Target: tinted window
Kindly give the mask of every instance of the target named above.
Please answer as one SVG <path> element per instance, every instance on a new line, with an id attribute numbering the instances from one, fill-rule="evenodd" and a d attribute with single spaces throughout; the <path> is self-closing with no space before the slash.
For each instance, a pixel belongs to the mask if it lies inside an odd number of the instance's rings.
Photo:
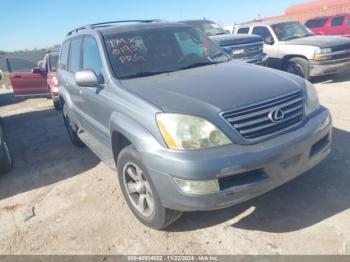
<path id="1" fill-rule="evenodd" d="M 81 48 L 81 39 L 80 38 L 72 40 L 71 44 L 70 53 L 70 60 L 69 58 L 70 64 L 70 69 L 69 67 L 70 72 L 74 73 L 78 71 L 79 71 L 80 67 Z"/>
<path id="2" fill-rule="evenodd" d="M 249 27 L 247 28 L 241 28 L 236 32 L 239 34 L 248 34 L 249 32 Z"/>
<path id="3" fill-rule="evenodd" d="M 172 71 L 184 70 L 194 67 L 229 61 L 230 57 L 225 53 L 206 36 L 201 32 L 194 28 L 190 27 L 171 27 L 167 28 L 153 29 L 126 32 L 128 33 L 113 33 L 105 35 L 105 42 L 108 54 L 113 70 L 118 78 L 123 79 L 127 78 L 144 77 L 151 75 Z"/>
<path id="4" fill-rule="evenodd" d="M 331 26 L 339 26 L 343 25 L 345 18 L 344 16 L 340 17 L 335 17 L 332 21 Z"/>
<path id="5" fill-rule="evenodd" d="M 317 28 L 325 26 L 326 23 L 328 19 L 326 18 L 321 18 L 323 19 L 319 19 L 309 20 L 306 24 L 306 26 L 310 28 Z"/>
<path id="6" fill-rule="evenodd" d="M 31 72 L 32 70 L 37 68 L 37 66 L 36 64 L 26 60 L 18 58 L 7 58 L 7 62 L 9 67 L 8 70 L 11 72 Z"/>
<path id="7" fill-rule="evenodd" d="M 69 51 L 70 41 L 65 41 L 62 45 L 61 49 L 60 58 L 60 68 L 66 70 L 67 70 L 68 61 L 68 57 Z"/>
<path id="8" fill-rule="evenodd" d="M 86 69 L 91 69 L 95 72 L 97 76 L 101 77 L 102 73 L 101 71 L 102 67 L 102 65 L 98 47 L 96 42 L 94 38 L 90 37 L 86 37 L 85 39 L 84 37 L 83 48 L 83 68 Z"/>
<path id="9" fill-rule="evenodd" d="M 272 36 L 268 28 L 264 27 L 254 27 L 253 32 L 252 30 L 252 34 L 255 34 L 260 36 L 265 40 L 267 39 L 265 38 L 271 37 L 272 37 Z"/>

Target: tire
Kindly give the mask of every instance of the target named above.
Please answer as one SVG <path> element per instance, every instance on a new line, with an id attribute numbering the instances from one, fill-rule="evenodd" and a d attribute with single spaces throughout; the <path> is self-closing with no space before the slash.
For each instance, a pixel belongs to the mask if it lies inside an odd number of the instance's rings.
<path id="1" fill-rule="evenodd" d="M 309 68 L 309 64 L 307 60 L 303 58 L 297 57 L 296 57 L 288 60 L 284 68 L 285 71 L 299 76 L 303 78 L 308 79 L 310 78 Z"/>
<path id="2" fill-rule="evenodd" d="M 13 162 L 12 157 L 9 150 L 8 146 L 4 139 L 3 135 L 1 135 L 1 153 L 0 153 L 3 157 L 0 160 L 0 174 L 4 174 L 10 172 L 13 166 Z"/>
<path id="3" fill-rule="evenodd" d="M 53 104 L 56 111 L 60 111 L 61 109 L 61 105 L 59 100 L 53 100 Z"/>
<path id="4" fill-rule="evenodd" d="M 147 170 L 141 161 L 139 155 L 131 145 L 124 148 L 119 154 L 117 167 L 120 186 L 125 199 L 129 207 L 140 222 L 149 227 L 159 230 L 164 229 L 177 220 L 182 214 L 182 212 L 168 209 L 163 206 Z M 141 212 L 140 206 L 135 203 L 140 203 L 140 198 L 143 198 Z M 131 177 L 136 177 L 139 178 L 138 182 Z M 135 185 L 132 187 L 126 185 L 128 184 Z M 142 186 L 138 185 L 142 184 Z"/>
<path id="5" fill-rule="evenodd" d="M 66 104 L 63 104 L 62 116 L 64 121 L 65 126 L 69 137 L 73 145 L 80 148 L 85 147 L 85 145 L 80 139 L 78 136 L 77 131 L 72 125 L 68 117 L 67 112 L 68 109 Z"/>

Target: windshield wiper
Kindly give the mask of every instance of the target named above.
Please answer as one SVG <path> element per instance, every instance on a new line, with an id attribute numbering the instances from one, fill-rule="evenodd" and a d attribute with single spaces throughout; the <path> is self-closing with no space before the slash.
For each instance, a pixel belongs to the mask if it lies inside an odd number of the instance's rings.
<path id="1" fill-rule="evenodd" d="M 215 62 L 207 61 L 205 62 L 200 62 L 188 65 L 180 68 L 179 70 L 191 69 L 192 68 L 204 66 L 216 64 L 219 62 Z"/>
<path id="2" fill-rule="evenodd" d="M 151 72 L 153 71 L 148 72 L 146 71 L 144 72 L 137 72 L 133 74 L 128 75 L 119 77 L 119 79 L 128 79 L 141 77 L 145 77 L 157 75 L 165 73 L 173 72 L 171 71 L 159 71 Z"/>
<path id="3" fill-rule="evenodd" d="M 220 33 L 213 34 L 212 36 L 222 35 L 226 35 L 228 33 L 222 32 L 218 32 Z"/>

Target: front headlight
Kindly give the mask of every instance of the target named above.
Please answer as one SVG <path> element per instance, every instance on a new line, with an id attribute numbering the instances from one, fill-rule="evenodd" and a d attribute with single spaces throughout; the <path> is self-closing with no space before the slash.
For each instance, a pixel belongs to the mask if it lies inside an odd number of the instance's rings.
<path id="1" fill-rule="evenodd" d="M 332 49 L 330 48 L 319 48 L 315 51 L 314 60 L 318 62 L 323 61 L 329 60 L 332 57 L 328 55 L 326 55 L 332 53 Z"/>
<path id="2" fill-rule="evenodd" d="M 306 103 L 305 114 L 308 115 L 315 111 L 315 110 L 319 109 L 320 106 L 317 92 L 313 84 L 306 80 L 306 93 L 307 99 Z"/>
<path id="3" fill-rule="evenodd" d="M 169 148 L 181 150 L 191 150 L 208 148 L 231 144 L 231 140 L 215 126 L 203 118 L 188 115 L 165 113 L 159 113 L 156 117 L 159 128 L 164 139 Z"/>

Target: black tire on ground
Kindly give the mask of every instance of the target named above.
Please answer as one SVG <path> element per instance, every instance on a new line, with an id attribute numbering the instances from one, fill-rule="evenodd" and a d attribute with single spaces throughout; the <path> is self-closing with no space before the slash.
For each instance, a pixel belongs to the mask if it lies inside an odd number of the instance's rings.
<path id="1" fill-rule="evenodd" d="M 60 111 L 61 109 L 61 105 L 59 100 L 53 100 L 53 103 L 55 110 Z"/>
<path id="2" fill-rule="evenodd" d="M 119 154 L 117 167 L 120 186 L 125 199 L 129 207 L 140 222 L 149 227 L 153 228 L 157 230 L 163 230 L 171 224 L 175 222 L 182 214 L 182 212 L 168 209 L 163 206 L 160 200 L 156 190 L 145 165 L 141 161 L 138 153 L 131 145 L 124 148 Z M 124 171 L 126 166 L 131 163 L 138 166 L 142 170 L 143 176 L 149 183 L 152 192 L 152 196 L 154 201 L 154 205 L 153 212 L 147 217 L 143 216 L 135 207 L 132 202 L 127 192 L 126 183 L 124 183 Z"/>
<path id="3" fill-rule="evenodd" d="M 3 151 L 0 153 L 3 157 L 0 160 L 0 174 L 4 174 L 9 172 L 12 169 L 13 165 L 13 161 L 8 147 L 7 144 L 4 139 L 3 135 L 1 133 L 1 146 L 0 150 Z"/>
<path id="4" fill-rule="evenodd" d="M 284 69 L 285 71 L 299 76 L 303 78 L 308 79 L 310 78 L 309 65 L 308 61 L 306 59 L 298 57 L 296 57 L 288 60 L 285 64 Z"/>
<path id="5" fill-rule="evenodd" d="M 63 104 L 62 115 L 67 132 L 72 143 L 77 147 L 85 147 L 85 144 L 81 141 L 79 137 L 78 138 L 77 130 L 73 128 L 67 115 L 67 105 L 65 104 Z"/>

